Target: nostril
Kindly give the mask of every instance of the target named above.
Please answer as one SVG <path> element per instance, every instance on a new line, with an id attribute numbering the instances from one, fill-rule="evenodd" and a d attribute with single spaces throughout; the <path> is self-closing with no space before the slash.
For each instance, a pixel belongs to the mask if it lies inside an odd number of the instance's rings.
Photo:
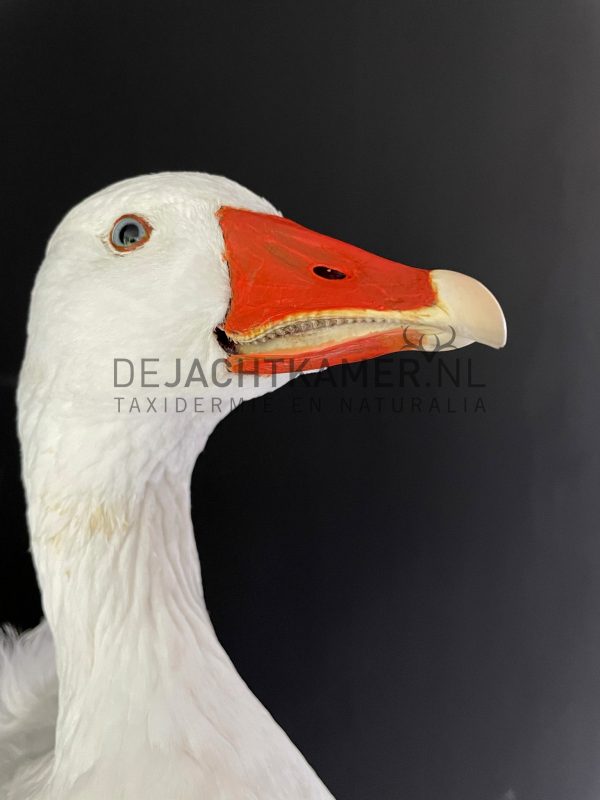
<path id="1" fill-rule="evenodd" d="M 328 267 L 324 265 L 318 265 L 313 268 L 313 272 L 318 276 L 325 279 L 332 280 L 340 280 L 346 278 L 346 274 L 336 269 Z"/>

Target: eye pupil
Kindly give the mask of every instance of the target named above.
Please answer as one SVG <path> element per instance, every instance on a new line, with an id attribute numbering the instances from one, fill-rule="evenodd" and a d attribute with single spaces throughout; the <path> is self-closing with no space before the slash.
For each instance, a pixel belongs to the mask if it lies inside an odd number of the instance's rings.
<path id="1" fill-rule="evenodd" d="M 133 244 L 139 240 L 142 234 L 139 225 L 136 223 L 127 223 L 119 232 L 119 241 L 123 246 L 127 246 Z"/>
<path id="2" fill-rule="evenodd" d="M 340 280 L 346 278 L 346 274 L 336 269 L 328 267 L 324 265 L 318 265 L 313 268 L 313 272 L 318 276 L 325 279 L 332 280 Z"/>

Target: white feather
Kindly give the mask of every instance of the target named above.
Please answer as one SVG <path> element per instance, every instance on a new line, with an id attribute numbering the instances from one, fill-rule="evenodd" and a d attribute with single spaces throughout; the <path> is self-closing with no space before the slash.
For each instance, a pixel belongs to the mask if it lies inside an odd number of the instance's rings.
<path id="1" fill-rule="evenodd" d="M 58 686 L 52 636 L 47 624 L 43 621 L 38 627 L 20 636 L 10 628 L 0 635 L 0 796 L 7 799 L 27 797 L 28 788 L 33 789 L 47 773 L 53 752 L 58 704 Z"/>
<path id="2" fill-rule="evenodd" d="M 0 786 L 7 800 L 330 800 L 331 796 L 306 761 L 240 678 L 218 641 L 206 612 L 190 513 L 190 479 L 195 460 L 222 414 L 118 415 L 114 404 L 113 357 L 156 357 L 170 365 L 178 358 L 197 357 L 211 376 L 210 365 L 224 356 L 212 331 L 226 313 L 231 294 L 216 211 L 223 204 L 276 214 L 271 204 L 227 179 L 192 173 L 166 173 L 124 181 L 84 201 L 67 215 L 52 237 L 32 295 L 26 352 L 18 390 L 19 428 L 32 550 L 51 636 L 46 624 L 20 639 L 9 636 L 3 643 L 0 691 Z M 154 229 L 148 244 L 125 256 L 113 252 L 106 239 L 115 219 L 131 212 L 147 218 Z M 273 388 L 268 378 L 257 383 L 250 377 L 232 387 L 210 386 L 223 399 L 253 397 Z M 162 389 L 169 398 L 195 389 Z M 128 398 L 136 388 L 118 390 Z"/>

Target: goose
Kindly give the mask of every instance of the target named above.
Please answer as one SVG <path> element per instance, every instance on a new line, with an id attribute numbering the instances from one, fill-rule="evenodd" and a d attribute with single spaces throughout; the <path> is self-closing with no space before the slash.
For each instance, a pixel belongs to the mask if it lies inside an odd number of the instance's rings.
<path id="1" fill-rule="evenodd" d="M 190 509 L 190 482 L 193 466 L 213 429 L 231 407 L 277 388 L 296 374 L 406 349 L 406 342 L 453 333 L 453 347 L 477 341 L 498 349 L 506 340 L 506 324 L 498 302 L 480 282 L 454 271 L 417 269 L 396 263 L 310 230 L 283 217 L 269 202 L 227 178 L 192 172 L 166 172 L 123 180 L 85 199 L 65 216 L 51 237 L 32 292 L 26 349 L 18 385 L 18 425 L 31 547 L 46 620 L 25 634 L 5 633 L 0 650 L 0 796 L 12 800 L 320 800 L 333 797 L 300 753 L 242 680 L 217 639 L 205 605 Z M 221 403 L 198 414 L 174 409 L 174 400 L 197 397 L 199 388 Z M 136 396 L 158 392 L 166 403 L 155 413 L 132 412 Z M 172 378 L 175 364 L 193 365 L 206 384 Z M 116 360 L 130 372 L 115 381 Z"/>

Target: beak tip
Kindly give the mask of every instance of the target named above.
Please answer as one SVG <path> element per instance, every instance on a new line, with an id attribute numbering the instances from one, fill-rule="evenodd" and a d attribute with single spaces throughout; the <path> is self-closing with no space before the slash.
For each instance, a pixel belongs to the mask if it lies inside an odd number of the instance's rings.
<path id="1" fill-rule="evenodd" d="M 507 325 L 501 306 L 490 290 L 477 280 L 461 273 L 448 270 L 432 270 L 431 275 L 432 281 L 437 292 L 440 303 L 447 312 L 453 325 L 461 336 L 497 349 L 504 347 L 507 341 Z"/>

